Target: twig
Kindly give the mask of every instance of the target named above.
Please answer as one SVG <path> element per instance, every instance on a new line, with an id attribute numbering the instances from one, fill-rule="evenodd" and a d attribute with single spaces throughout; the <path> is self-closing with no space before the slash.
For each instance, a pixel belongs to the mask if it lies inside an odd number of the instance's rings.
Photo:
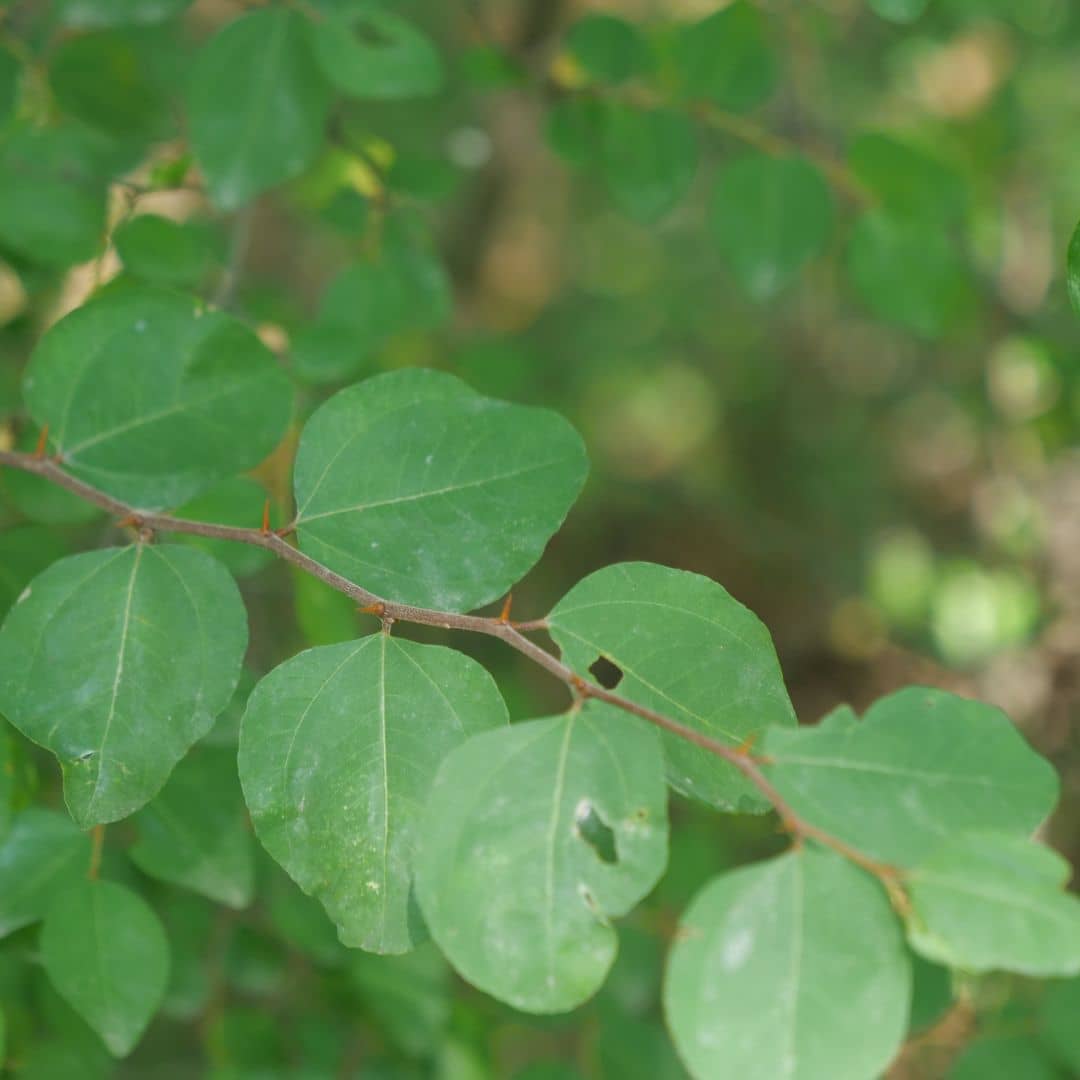
<path id="1" fill-rule="evenodd" d="M 902 909 L 905 901 L 899 886 L 900 874 L 897 868 L 872 860 L 844 841 L 802 819 L 764 774 L 748 746 L 732 747 L 648 707 L 584 679 L 556 657 L 525 636 L 525 632 L 548 628 L 544 619 L 514 623 L 501 617 L 485 617 L 431 609 L 384 599 L 339 574 L 300 551 L 284 538 L 292 527 L 278 531 L 222 525 L 184 519 L 167 514 L 144 511 L 120 501 L 66 472 L 56 460 L 19 452 L 0 450 L 0 464 L 40 476 L 103 510 L 145 534 L 170 532 L 253 545 L 267 550 L 354 600 L 360 609 L 381 619 L 383 625 L 396 621 L 478 633 L 498 638 L 566 684 L 578 700 L 593 698 L 634 715 L 724 760 L 748 779 L 775 808 L 785 829 L 797 838 L 811 839 L 829 847 L 882 880 L 896 906 Z"/>

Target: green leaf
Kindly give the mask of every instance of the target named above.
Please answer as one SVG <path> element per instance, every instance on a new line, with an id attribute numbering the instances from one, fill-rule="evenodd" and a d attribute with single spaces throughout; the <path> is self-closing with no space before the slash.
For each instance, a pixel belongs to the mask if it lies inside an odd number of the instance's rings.
<path id="1" fill-rule="evenodd" d="M 931 960 L 975 973 L 1002 969 L 1032 976 L 1064 976 L 1080 974 L 1080 900 L 1062 890 L 1071 872 L 1068 863 L 1054 852 L 1018 836 L 979 832 L 955 835 L 912 871 L 907 880 L 912 909 L 908 925 L 911 946 Z"/>
<path id="2" fill-rule="evenodd" d="M 169 948 L 164 929 L 151 908 L 135 893 L 110 881 L 85 881 L 56 897 L 43 926 L 40 941 L 42 965 L 59 993 L 99 1035 L 113 1056 L 125 1056 L 134 1048 L 163 999 L 168 978 Z"/>
<path id="3" fill-rule="evenodd" d="M 897 921 L 879 884 L 840 856 L 811 847 L 722 875 L 704 888 L 684 914 L 669 961 L 664 990 L 666 1016 L 675 1043 L 693 1075 L 710 1080 L 751 1077 L 786 1078 L 790 1080 L 861 1080 L 882 1074 L 902 1042 L 906 1026 L 911 971 Z"/>
<path id="4" fill-rule="evenodd" d="M 317 327 L 339 334 L 339 344 L 328 346 L 339 350 L 337 370 L 323 355 L 315 366 L 301 358 L 301 369 L 317 368 L 333 372 L 339 379 L 355 375 L 379 348 L 396 335 L 438 327 L 452 312 L 451 286 L 445 270 L 425 239 L 405 220 L 396 218 L 387 222 L 378 257 L 357 263 L 343 271 L 330 285 L 321 305 Z"/>
<path id="5" fill-rule="evenodd" d="M 380 594 L 400 601 L 462 611 L 497 599 L 534 564 L 581 489 L 587 466 L 581 439 L 565 420 L 549 411 L 512 405 L 480 396 L 451 375 L 416 369 L 381 375 L 338 393 L 315 412 L 302 432 L 295 468 L 298 535 L 302 549 L 338 572 Z M 376 462 L 394 462 L 394 468 L 372 468 Z"/>
<path id="6" fill-rule="evenodd" d="M 569 163 L 578 167 L 591 167 L 602 163 L 601 149 L 608 116 L 612 106 L 601 99 L 583 96 L 565 98 L 554 103 L 548 113 L 545 129 L 546 139 L 553 150 Z"/>
<path id="7" fill-rule="evenodd" d="M 63 538 L 54 530 L 38 526 L 24 526 L 0 532 L 0 614 L 5 613 L 16 601 L 28 583 L 39 573 L 69 552 L 69 547 Z"/>
<path id="8" fill-rule="evenodd" d="M 864 133 L 854 140 L 849 151 L 849 164 L 857 179 L 869 189 L 888 213 L 898 218 L 916 220 L 930 226 L 942 227 L 962 217 L 966 208 L 967 196 L 963 183 L 955 171 L 924 151 L 881 133 Z"/>
<path id="9" fill-rule="evenodd" d="M 1047 985 L 1040 1007 L 1040 1016 L 1046 1042 L 1074 1073 L 1080 1075 L 1080 1025 L 1075 1021 L 1080 1014 L 1080 977 L 1067 980 L 1053 981 Z"/>
<path id="10" fill-rule="evenodd" d="M 68 26 L 84 29 L 129 25 L 143 25 L 161 22 L 180 14 L 190 5 L 191 0 L 54 0 L 53 7 L 58 19 Z"/>
<path id="11" fill-rule="evenodd" d="M 682 29 L 676 42 L 675 67 L 679 74 L 683 96 L 707 99 L 726 109 L 738 112 L 746 111 L 761 103 L 771 95 L 777 81 L 778 69 L 775 56 L 766 38 L 763 18 L 756 8 L 744 0 L 739 0 L 697 23 L 687 25 Z"/>
<path id="12" fill-rule="evenodd" d="M 206 177 L 212 200 L 223 209 L 234 210 L 258 194 L 300 174 L 312 163 L 321 145 L 329 101 L 328 89 L 310 48 L 306 22 L 299 14 L 280 7 L 255 11 L 226 25 L 199 51 L 189 83 L 187 99 L 193 150 Z"/>
<path id="13" fill-rule="evenodd" d="M 882 18 L 895 23 L 908 24 L 917 20 L 925 11 L 929 5 L 929 0 L 867 0 L 868 5 L 873 12 Z"/>
<path id="14" fill-rule="evenodd" d="M 910 1031 L 917 1032 L 930 1028 L 940 1020 L 954 1000 L 951 974 L 947 968 L 931 962 L 918 954 L 911 953 L 913 983 L 909 1027 Z"/>
<path id="15" fill-rule="evenodd" d="M 279 666 L 260 682 L 249 699 L 241 730 L 239 764 L 244 793 L 259 840 L 304 890 L 319 899 L 337 925 L 343 943 L 379 952 L 404 952 L 426 937 L 413 897 L 413 861 L 423 805 L 440 761 L 471 734 L 507 723 L 506 709 L 492 679 L 482 667 L 455 650 L 418 644 L 379 633 L 355 641 L 308 650 Z"/>
<path id="16" fill-rule="evenodd" d="M 200 748 L 181 761 L 160 793 L 133 818 L 140 838 L 128 853 L 144 874 L 191 889 L 217 902 L 239 909 L 249 906 L 254 894 L 254 854 L 238 780 L 235 754 L 232 750 Z"/>
<path id="17" fill-rule="evenodd" d="M 10 732 L 5 725 L 0 725 L 0 844 L 7 838 L 10 827 L 16 791 L 16 762 L 14 742 Z"/>
<path id="18" fill-rule="evenodd" d="M 207 225 L 190 222 L 178 222 L 153 214 L 139 214 L 120 226 L 113 235 L 113 242 L 126 271 L 149 282 L 169 286 L 197 288 L 221 259 L 221 251 L 215 235 Z"/>
<path id="19" fill-rule="evenodd" d="M 661 109 L 647 110 L 624 106 L 612 106 L 607 111 L 602 132 L 601 163 L 606 183 L 617 206 L 630 217 L 645 223 L 655 222 L 676 206 L 686 194 L 694 178 L 698 163 L 698 149 L 695 132 L 691 121 L 681 113 Z"/>
<path id="20" fill-rule="evenodd" d="M 382 342 L 382 335 L 378 334 L 375 344 L 368 339 L 368 325 L 358 331 L 353 326 L 316 323 L 302 327 L 291 337 L 289 352 L 291 371 L 298 380 L 315 385 L 341 383 L 365 373 L 365 368 L 371 366 L 371 352 Z M 354 268 L 347 279 L 350 289 L 353 284 L 360 285 L 359 279 L 367 278 L 372 283 L 381 282 L 381 277 L 364 269 Z M 357 297 L 370 297 L 371 290 L 357 288 Z M 381 311 L 375 318 L 381 320 L 384 315 Z"/>
<path id="21" fill-rule="evenodd" d="M 584 678 L 599 657 L 607 659 L 622 673 L 616 689 L 621 694 L 733 747 L 753 738 L 770 725 L 793 726 L 796 722 L 769 633 L 757 617 L 707 577 L 647 563 L 626 563 L 607 567 L 582 580 L 555 607 L 546 620 L 567 664 Z M 672 735 L 664 735 L 669 783 L 682 793 L 724 809 L 751 812 L 768 809 L 756 788 L 731 766 L 705 750 Z"/>
<path id="22" fill-rule="evenodd" d="M 854 846 L 871 858 L 904 867 L 915 865 L 956 830 L 983 828 L 1028 835 L 1046 819 L 1058 796 L 1058 781 L 1052 766 L 1032 750 L 1005 714 L 992 706 L 935 690 L 908 687 L 876 702 L 855 727 L 835 729 L 768 730 L 761 748 L 768 777 L 799 816 Z"/>
<path id="23" fill-rule="evenodd" d="M 976 1039 L 968 1045 L 954 1062 L 947 1075 L 947 1080 L 1062 1080 L 1062 1074 L 1038 1040 L 1030 1036 L 1004 1033 L 1000 1035 L 990 1034 Z"/>
<path id="24" fill-rule="evenodd" d="M 590 13 L 577 20 L 571 27 L 567 35 L 566 43 L 569 53 L 590 75 L 601 81 L 616 84 L 647 70 L 651 63 L 647 44 L 636 27 L 618 16 L 600 13 Z"/>
<path id="25" fill-rule="evenodd" d="M 71 313 L 49 330 L 36 347 L 23 381 L 28 408 L 39 425 L 49 424 L 49 443 L 74 475 L 126 501 L 146 509 L 179 505 L 227 476 L 257 465 L 277 444 L 289 423 L 292 387 L 271 353 L 246 326 L 225 314 L 200 308 L 194 300 L 158 289 L 132 288 L 105 295 Z"/>
<path id="26" fill-rule="evenodd" d="M 18 97 L 21 74 L 21 65 L 15 56 L 6 48 L 0 47 L 0 123 L 6 122 L 14 110 Z"/>
<path id="27" fill-rule="evenodd" d="M 66 814 L 38 808 L 28 808 L 16 815 L 10 828 L 0 844 L 0 938 L 43 917 L 54 897 L 64 894 L 84 879 L 90 863 L 91 851 L 90 837 L 78 829 Z"/>
<path id="28" fill-rule="evenodd" d="M 154 135 L 167 119 L 167 98 L 152 67 L 152 56 L 141 41 L 120 31 L 105 31 L 70 37 L 59 46 L 49 65 L 49 80 L 58 105 L 71 116 L 111 134 Z"/>
<path id="29" fill-rule="evenodd" d="M 660 1026 L 643 1017 L 628 1015 L 613 1015 L 608 1013 L 603 1015 L 596 1050 L 603 1080 L 686 1080 L 687 1074 L 676 1055 L 667 1032 Z"/>
<path id="30" fill-rule="evenodd" d="M 438 1050 L 450 1018 L 451 1006 L 450 971 L 441 954 L 428 943 L 403 956 L 380 956 L 358 953 L 352 955 L 348 969 L 349 980 L 366 1010 L 385 1031 L 392 1042 L 406 1055 L 414 1058 L 431 1056 Z"/>
<path id="31" fill-rule="evenodd" d="M 714 192 L 711 220 L 722 250 L 740 284 L 754 299 L 765 300 L 775 295 L 812 259 L 826 247 L 833 223 L 833 200 L 828 187 L 818 170 L 805 158 L 777 158 L 761 154 L 745 156 L 722 169 Z"/>
<path id="32" fill-rule="evenodd" d="M 193 1022 L 205 1008 L 213 990 L 211 973 L 207 961 L 214 938 L 216 911 L 207 901 L 193 894 L 179 890 L 167 890 L 157 903 L 156 910 L 165 927 L 170 947 L 169 979 L 162 1007 L 163 1013 L 171 1019 Z"/>
<path id="33" fill-rule="evenodd" d="M 231 477 L 187 503 L 175 512 L 175 516 L 190 520 L 207 521 L 223 525 L 252 528 L 260 526 L 268 493 L 260 483 L 247 477 Z M 215 557 L 236 577 L 246 577 L 258 572 L 275 561 L 273 553 L 255 546 L 191 535 L 177 534 L 175 542 L 200 548 Z M 277 524 L 271 515 L 271 525 Z"/>
<path id="34" fill-rule="evenodd" d="M 335 927 L 320 904 L 300 890 L 290 878 L 267 858 L 266 864 L 273 868 L 268 887 L 260 890 L 260 899 L 265 903 L 268 916 L 275 931 L 286 943 L 311 957 L 318 964 L 332 967 L 340 965 L 346 952 L 337 935 Z"/>
<path id="35" fill-rule="evenodd" d="M 32 262 L 62 268 L 97 256 L 106 224 L 106 184 L 86 138 L 63 129 L 23 129 L 8 138 L 0 149 L 0 243 Z"/>
<path id="36" fill-rule="evenodd" d="M 525 1012 L 565 1012 L 589 998 L 603 982 L 616 954 L 616 936 L 609 919 L 627 913 L 651 888 L 664 870 L 667 828 L 660 742 L 644 721 L 591 702 L 578 712 L 524 723 L 473 738 L 446 757 L 434 783 L 422 824 L 416 867 L 417 898 L 433 937 L 458 972 L 477 987 Z M 610 835 L 613 850 L 608 851 L 584 834 L 583 825 L 591 820 Z"/>
<path id="37" fill-rule="evenodd" d="M 67 807 L 81 827 L 123 818 L 150 800 L 161 788 L 175 764 L 212 725 L 215 716 L 229 703 L 247 644 L 246 616 L 237 588 L 225 570 L 206 554 L 186 547 L 138 545 L 84 553 L 63 559 L 35 578 L 0 629 L 0 710 L 31 740 L 51 751 L 61 763 Z"/>
<path id="38" fill-rule="evenodd" d="M 1066 281 L 1069 300 L 1075 314 L 1080 315 L 1080 224 L 1078 224 L 1071 237 L 1067 255 Z"/>
<path id="39" fill-rule="evenodd" d="M 863 214 L 854 224 L 847 253 L 848 272 L 857 293 L 876 316 L 927 338 L 939 337 L 961 308 L 968 292 L 964 265 L 945 232 L 939 226 L 898 218 L 880 209 Z"/>
<path id="40" fill-rule="evenodd" d="M 310 25 L 315 54 L 326 77 L 343 93 L 360 99 L 394 100 L 431 96 L 441 89 L 444 80 L 442 62 L 432 41 L 408 21 L 391 11 L 368 8 L 329 16 Z"/>

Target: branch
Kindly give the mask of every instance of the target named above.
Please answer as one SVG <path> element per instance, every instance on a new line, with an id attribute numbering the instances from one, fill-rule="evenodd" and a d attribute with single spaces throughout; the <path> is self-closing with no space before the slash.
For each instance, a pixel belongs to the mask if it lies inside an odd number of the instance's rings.
<path id="1" fill-rule="evenodd" d="M 656 711 L 588 681 L 522 633 L 546 628 L 546 621 L 511 622 L 507 617 L 486 617 L 435 610 L 387 600 L 358 585 L 301 552 L 284 538 L 292 529 L 278 530 L 236 527 L 184 519 L 167 514 L 140 511 L 66 472 L 54 459 L 35 454 L 0 450 L 0 464 L 36 475 L 68 491 L 145 533 L 172 532 L 241 543 L 266 549 L 357 602 L 362 611 L 379 617 L 386 624 L 396 621 L 485 634 L 499 639 L 565 683 L 578 700 L 593 698 L 634 715 L 726 761 L 746 777 L 774 807 L 785 829 L 799 839 L 810 838 L 827 846 L 881 879 L 897 907 L 905 902 L 898 886 L 899 873 L 895 868 L 872 860 L 840 839 L 801 819 L 761 770 L 759 762 L 746 747 L 732 747 Z"/>

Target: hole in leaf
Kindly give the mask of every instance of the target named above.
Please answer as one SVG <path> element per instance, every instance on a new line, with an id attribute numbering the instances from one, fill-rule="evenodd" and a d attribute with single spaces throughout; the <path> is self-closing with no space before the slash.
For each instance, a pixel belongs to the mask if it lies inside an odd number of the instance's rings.
<path id="1" fill-rule="evenodd" d="M 575 826 L 579 836 L 585 841 L 601 861 L 607 864 L 615 864 L 618 859 L 615 833 L 602 819 L 588 800 L 581 800 L 575 814 Z"/>
<path id="2" fill-rule="evenodd" d="M 600 656 L 588 669 L 600 685 L 606 689 L 612 690 L 617 687 L 623 676 L 622 670 L 607 657 Z"/>
<path id="3" fill-rule="evenodd" d="M 385 48 L 394 44 L 393 38 L 374 22 L 365 19 L 354 25 L 353 32 L 359 43 L 365 46 L 375 48 Z"/>

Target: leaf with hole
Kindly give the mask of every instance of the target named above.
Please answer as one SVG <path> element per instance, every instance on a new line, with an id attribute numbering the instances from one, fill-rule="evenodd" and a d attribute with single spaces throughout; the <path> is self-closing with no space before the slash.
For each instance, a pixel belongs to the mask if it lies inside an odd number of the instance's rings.
<path id="1" fill-rule="evenodd" d="M 993 706 L 936 690 L 912 687 L 876 701 L 858 724 L 768 731 L 761 746 L 767 776 L 799 816 L 848 843 L 871 858 L 905 867 L 917 864 L 954 831 L 983 828 L 1028 835 L 1047 818 L 1058 796 L 1058 782 L 1053 766 L 1031 749 L 1006 715 Z"/>
<path id="2" fill-rule="evenodd" d="M 56 990 L 94 1030 L 114 1056 L 123 1057 L 132 1051 L 164 998 L 169 968 L 169 948 L 164 929 L 151 908 L 139 896 L 121 885 L 104 881 L 84 881 L 57 896 L 43 925 L 40 942 L 42 964 Z"/>
<path id="3" fill-rule="evenodd" d="M 487 671 L 461 653 L 441 647 L 418 644 L 379 633 L 355 641 L 307 650 L 276 668 L 257 685 L 249 700 L 241 728 L 239 763 L 244 793 L 259 840 L 305 891 L 317 897 L 337 924 L 343 943 L 378 952 L 404 952 L 427 937 L 413 897 L 413 865 L 423 806 L 439 763 L 470 735 L 507 723 L 506 707 Z"/>
<path id="4" fill-rule="evenodd" d="M 667 821 L 660 743 L 654 731 L 643 721 L 594 702 L 568 715 L 531 721 L 472 738 L 446 758 L 436 777 L 422 822 L 416 867 L 417 895 L 432 936 L 461 976 L 481 989 L 520 1010 L 539 1013 L 567 1011 L 586 1000 L 600 987 L 615 957 L 617 942 L 610 920 L 629 911 L 647 893 L 662 873 L 666 858 Z"/>
<path id="5" fill-rule="evenodd" d="M 410 22 L 394 12 L 371 8 L 341 14 L 333 13 L 310 24 L 315 55 L 326 77 L 343 93 L 360 99 L 393 100 L 432 96 L 441 89 L 444 79 L 442 62 L 434 43 Z"/>
<path id="6" fill-rule="evenodd" d="M 378 376 L 338 393 L 312 415 L 302 433 L 295 466 L 298 536 L 303 551 L 380 595 L 399 601 L 461 612 L 498 599 L 536 562 L 550 536 L 558 528 L 583 484 L 587 465 L 581 438 L 560 415 L 544 410 L 513 405 L 481 396 L 452 376 L 429 370 L 408 370 Z M 371 467 L 376 462 L 394 462 L 394 468 Z"/>
<path id="7" fill-rule="evenodd" d="M 30 739 L 52 752 L 61 763 L 67 807 L 81 827 L 123 818 L 150 800 L 161 788 L 175 764 L 212 725 L 215 716 L 230 702 L 247 644 L 246 614 L 236 586 L 226 571 L 208 555 L 194 549 L 140 544 L 75 555 L 60 561 L 33 580 L 0 629 L 0 711 Z"/>
<path id="8" fill-rule="evenodd" d="M 254 853 L 237 776 L 236 758 L 233 750 L 199 747 L 180 762 L 159 794 L 133 817 L 139 839 L 127 852 L 134 863 L 149 876 L 190 889 L 237 910 L 250 905 L 254 894 Z"/>
<path id="9" fill-rule="evenodd" d="M 879 883 L 839 856 L 814 848 L 806 848 L 717 877 L 700 892 L 684 914 L 669 958 L 664 987 L 665 1013 L 677 1048 L 694 1076 L 709 1080 L 773 1077 L 791 1080 L 861 1080 L 882 1074 L 900 1046 L 906 1029 L 911 976 L 899 924 Z"/>
<path id="10" fill-rule="evenodd" d="M 143 509 L 176 506 L 213 486 L 218 480 L 257 465 L 283 437 L 291 414 L 291 386 L 271 353 L 245 325 L 221 312 L 207 311 L 191 299 L 157 288 L 135 287 L 107 294 L 76 310 L 51 328 L 38 343 L 23 380 L 27 405 L 37 424 L 49 426 L 49 444 L 73 475 Z"/>
<path id="11" fill-rule="evenodd" d="M 206 178 L 212 199 L 221 209 L 234 210 L 260 193 L 302 173 L 315 158 L 324 138 L 324 126 L 330 99 L 329 89 L 310 47 L 306 21 L 299 13 L 278 7 L 255 11 L 227 24 L 199 50 L 189 82 L 187 98 L 192 147 Z"/>
<path id="12" fill-rule="evenodd" d="M 602 569 L 577 584 L 554 608 L 546 620 L 567 664 L 584 677 L 599 656 L 622 672 L 618 683 L 606 676 L 618 693 L 734 748 L 756 737 L 769 725 L 794 726 L 795 720 L 770 635 L 758 618 L 709 578 L 649 563 L 624 563 Z M 729 763 L 676 735 L 664 734 L 668 780 L 680 792 L 724 809 L 758 813 L 768 808 L 757 789 Z"/>
<path id="13" fill-rule="evenodd" d="M 739 158 L 721 170 L 714 192 L 711 221 L 723 254 L 740 284 L 755 299 L 763 300 L 772 297 L 788 284 L 805 264 L 822 252 L 830 235 L 834 212 L 831 192 L 818 170 L 806 158 L 780 158 L 758 154 Z"/>
<path id="14" fill-rule="evenodd" d="M 1071 872 L 1068 862 L 1051 850 L 1016 835 L 975 832 L 955 834 L 912 870 L 907 880 L 912 909 L 907 924 L 912 947 L 931 960 L 970 972 L 1006 970 L 1030 976 L 1067 976 L 1080 974 L 1080 899 L 1063 890 Z"/>

